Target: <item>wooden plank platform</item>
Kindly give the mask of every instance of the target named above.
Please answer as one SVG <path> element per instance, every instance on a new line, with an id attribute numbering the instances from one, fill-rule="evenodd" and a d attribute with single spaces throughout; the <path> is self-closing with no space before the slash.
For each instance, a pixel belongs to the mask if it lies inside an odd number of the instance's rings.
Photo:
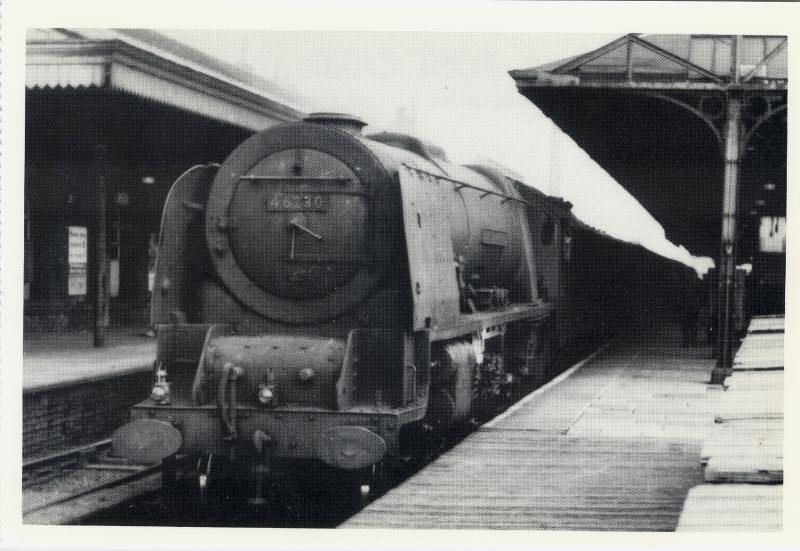
<path id="1" fill-rule="evenodd" d="M 743 341 L 734 358 L 733 370 L 759 370 L 784 369 L 784 335 L 781 331 L 776 333 L 749 333 Z"/>
<path id="2" fill-rule="evenodd" d="M 777 483 L 783 481 L 783 371 L 764 370 L 759 368 L 774 365 L 777 350 L 783 356 L 783 333 L 748 332 L 736 357 L 740 359 L 743 349 L 750 365 L 756 368 L 752 371 L 734 371 L 715 408 L 715 420 L 717 424 L 701 453 L 705 466 L 704 478 L 708 482 Z M 769 322 L 774 325 L 779 318 L 769 318 Z M 758 324 L 763 320 L 752 320 L 751 327 Z M 733 428 L 728 428 L 734 421 Z"/>
<path id="3" fill-rule="evenodd" d="M 783 334 L 776 329 L 784 327 L 781 318 L 752 319 L 749 330 L 735 359 L 734 372 L 726 382 L 726 389 L 720 396 L 714 409 L 716 424 L 701 451 L 701 461 L 704 466 L 704 480 L 712 484 L 698 486 L 689 493 L 679 524 L 678 530 L 777 530 L 781 529 L 783 466 Z"/>
<path id="4" fill-rule="evenodd" d="M 748 328 L 748 333 L 775 332 L 783 333 L 785 325 L 785 317 L 782 315 L 777 315 L 773 316 L 758 316 L 752 318 Z"/>
<path id="5" fill-rule="evenodd" d="M 728 391 L 735 390 L 747 391 L 761 389 L 770 389 L 782 391 L 784 384 L 784 375 L 783 370 L 775 370 L 771 371 L 736 371 L 724 381 Z"/>
<path id="6" fill-rule="evenodd" d="M 758 388 L 751 390 L 729 389 L 723 392 L 715 409 L 715 421 L 720 422 L 741 419 L 778 419 L 783 418 L 783 403 L 782 388 Z"/>
<path id="7" fill-rule="evenodd" d="M 709 483 L 724 482 L 753 484 L 766 483 L 783 483 L 783 462 L 782 451 L 776 454 L 763 451 L 738 450 L 734 448 L 728 448 L 725 453 L 710 457 L 705 465 L 704 474 L 704 480 Z"/>
<path id="8" fill-rule="evenodd" d="M 782 457 L 783 443 L 783 419 L 744 419 L 725 422 L 721 424 L 713 430 L 710 436 L 703 444 L 701 452 L 701 462 L 705 463 L 713 456 L 734 454 L 751 455 L 755 453 L 762 453 L 771 457 Z"/>
<path id="9" fill-rule="evenodd" d="M 706 385 L 713 365 L 708 349 L 686 349 L 672 346 L 681 340 L 677 331 L 665 331 L 615 346 L 590 361 L 566 379 L 474 433 L 430 465 L 344 523 L 341 528 L 424 528 L 602 530 L 666 531 L 675 529 L 687 490 L 703 481 L 699 447 L 714 425 L 710 405 L 718 388 Z"/>
<path id="10" fill-rule="evenodd" d="M 678 523 L 677 531 L 735 531 L 742 532 L 765 531 L 782 531 L 783 501 L 783 485 L 729 484 L 704 484 L 690 490 Z"/>
<path id="11" fill-rule="evenodd" d="M 542 434 L 516 430 L 493 430 L 474 434 L 466 446 L 445 455 L 400 487 L 377 501 L 342 527 L 508 529 L 616 530 L 672 530 L 676 524 L 683 498 L 690 487 L 700 481 L 701 471 L 696 461 L 698 444 L 676 444 L 656 439 L 589 438 Z"/>

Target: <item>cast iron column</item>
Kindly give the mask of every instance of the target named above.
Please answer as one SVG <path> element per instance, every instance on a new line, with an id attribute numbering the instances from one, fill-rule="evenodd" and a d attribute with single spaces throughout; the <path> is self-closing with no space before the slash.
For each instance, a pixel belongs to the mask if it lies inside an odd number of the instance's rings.
<path id="1" fill-rule="evenodd" d="M 95 148 L 96 178 L 95 249 L 95 277 L 93 346 L 98 347 L 105 347 L 107 330 L 109 323 L 109 313 L 108 309 L 109 303 L 107 241 L 107 176 L 108 168 L 106 156 L 107 148 L 104 144 L 100 144 Z"/>
<path id="2" fill-rule="evenodd" d="M 719 266 L 718 319 L 717 365 L 712 373 L 712 383 L 720 384 L 730 372 L 733 360 L 732 310 L 733 306 L 734 279 L 736 264 L 736 229 L 740 160 L 742 152 L 741 141 L 742 132 L 741 123 L 742 98 L 733 92 L 728 99 L 725 138 L 725 158 L 721 237 L 721 246 Z"/>

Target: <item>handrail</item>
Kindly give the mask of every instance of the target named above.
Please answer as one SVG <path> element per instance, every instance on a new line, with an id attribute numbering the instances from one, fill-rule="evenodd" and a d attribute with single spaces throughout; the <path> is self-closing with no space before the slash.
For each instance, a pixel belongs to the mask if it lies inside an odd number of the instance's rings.
<path id="1" fill-rule="evenodd" d="M 482 192 L 481 198 L 490 195 L 497 196 L 503 198 L 503 202 L 508 201 L 512 201 L 520 203 L 532 208 L 537 208 L 535 205 L 523 199 L 505 194 L 501 192 L 490 190 L 470 184 L 458 180 L 404 164 L 402 164 L 403 167 L 411 171 L 413 171 L 441 180 L 449 182 L 456 186 L 456 191 L 460 191 L 460 189 L 465 188 L 471 189 Z"/>

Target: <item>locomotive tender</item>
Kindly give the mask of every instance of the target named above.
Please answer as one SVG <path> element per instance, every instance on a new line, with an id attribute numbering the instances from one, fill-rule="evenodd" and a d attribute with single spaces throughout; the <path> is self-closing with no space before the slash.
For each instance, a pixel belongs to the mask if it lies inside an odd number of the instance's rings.
<path id="1" fill-rule="evenodd" d="M 316 113 L 302 122 L 274 126 L 245 140 L 222 164 L 193 167 L 175 182 L 165 203 L 151 317 L 157 331 L 156 381 L 151 396 L 133 408 L 132 421 L 114 433 L 116 453 L 143 461 L 167 460 L 175 454 L 220 455 L 253 465 L 312 459 L 345 471 L 364 469 L 401 454 L 413 426 L 440 431 L 490 409 L 516 385 L 540 383 L 552 355 L 583 325 L 597 324 L 599 320 L 568 305 L 571 233 L 581 231 L 565 202 L 541 194 L 491 167 L 451 165 L 439 149 L 403 134 L 362 135 L 363 121 L 344 115 Z M 584 308 L 591 308 L 589 296 L 579 297 Z"/>

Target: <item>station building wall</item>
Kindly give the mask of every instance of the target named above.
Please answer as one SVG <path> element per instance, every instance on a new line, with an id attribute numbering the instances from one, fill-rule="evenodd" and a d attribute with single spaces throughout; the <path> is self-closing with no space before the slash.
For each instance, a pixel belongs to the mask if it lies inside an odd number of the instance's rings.
<path id="1" fill-rule="evenodd" d="M 196 164 L 222 161 L 251 131 L 130 95 L 98 89 L 46 89 L 28 91 L 26 99 L 25 234 L 25 330 L 30 331 L 48 331 L 91 327 L 92 299 L 95 287 L 97 182 L 101 171 L 105 176 L 107 201 L 106 248 L 113 269 L 118 275 L 110 305 L 112 324 L 148 325 L 149 279 L 153 266 L 162 207 L 170 186 L 179 175 Z M 76 241 L 80 241 L 80 228 L 85 228 L 85 273 L 76 278 Z M 103 164 L 98 164 L 96 148 L 100 143 L 106 146 Z M 73 250 L 70 256 L 70 226 L 73 230 Z M 74 274 L 70 293 L 70 269 Z"/>

